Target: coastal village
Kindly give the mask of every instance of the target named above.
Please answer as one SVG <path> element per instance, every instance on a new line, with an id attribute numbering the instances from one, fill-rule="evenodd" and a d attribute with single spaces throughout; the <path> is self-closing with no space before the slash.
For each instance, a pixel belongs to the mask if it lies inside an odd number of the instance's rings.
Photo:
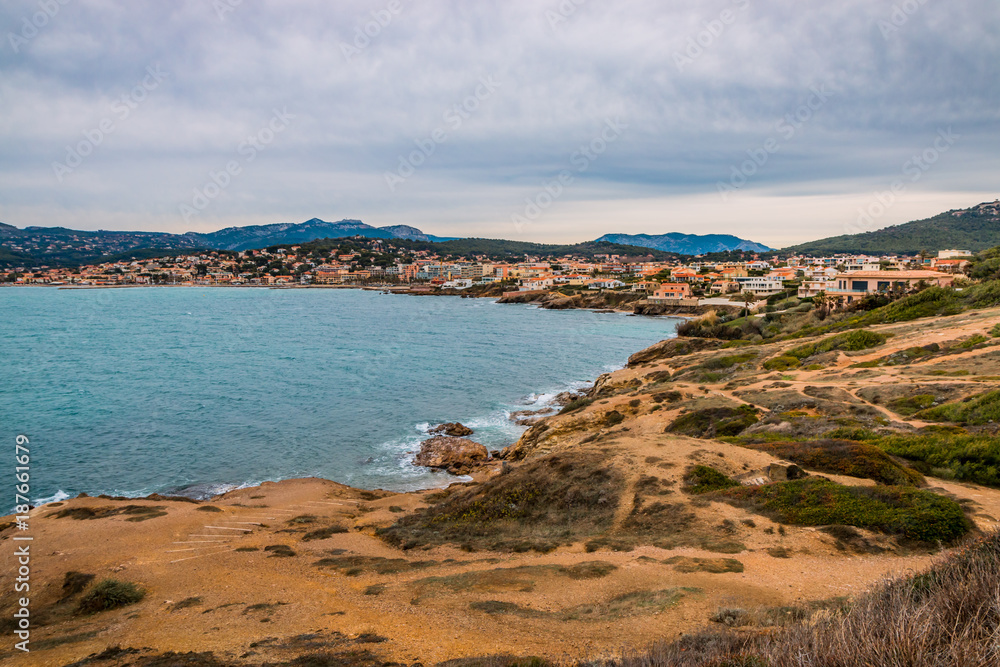
<path id="1" fill-rule="evenodd" d="M 869 294 L 910 291 L 923 285 L 949 286 L 964 279 L 962 272 L 971 259 L 971 251 L 956 249 L 915 256 L 838 255 L 823 257 L 744 255 L 740 261 L 714 261 L 706 257 L 644 262 L 618 255 L 547 257 L 524 256 L 522 261 L 494 261 L 485 256 L 457 257 L 439 255 L 433 251 L 400 249 L 387 240 L 357 238 L 342 240 L 340 247 L 321 249 L 314 244 L 243 251 L 211 251 L 148 259 L 131 259 L 74 268 L 26 267 L 0 274 L 0 283 L 19 285 L 102 286 L 178 285 L 183 286 L 357 287 L 377 287 L 422 292 L 461 290 L 498 286 L 504 293 L 564 290 L 639 292 L 652 304 L 686 307 L 750 299 L 748 295 L 761 299 L 795 290 L 798 298 L 813 298 L 822 293 L 835 306 L 845 306 Z"/>

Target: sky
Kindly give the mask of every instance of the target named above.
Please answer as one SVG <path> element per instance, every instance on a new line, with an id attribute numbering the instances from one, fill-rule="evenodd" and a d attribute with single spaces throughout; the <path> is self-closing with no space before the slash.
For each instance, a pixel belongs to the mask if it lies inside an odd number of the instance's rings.
<path id="1" fill-rule="evenodd" d="M 0 223 L 85 229 L 205 232 L 238 225 L 357 219 L 376 226 L 406 224 L 432 234 L 564 243 L 591 240 L 606 233 L 728 233 L 775 247 L 846 233 L 869 231 L 1000 198 L 1000 4 L 993 0 L 841 0 L 821 3 L 784 0 L 338 0 L 157 0 L 4 0 L 0 10 Z"/>

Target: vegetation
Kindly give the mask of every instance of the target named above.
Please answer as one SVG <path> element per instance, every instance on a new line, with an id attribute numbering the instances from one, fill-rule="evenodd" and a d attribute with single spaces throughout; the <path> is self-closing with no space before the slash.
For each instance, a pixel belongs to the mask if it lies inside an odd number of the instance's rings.
<path id="1" fill-rule="evenodd" d="M 881 435 L 863 431 L 852 434 L 856 438 L 860 438 L 892 455 L 911 461 L 918 470 L 927 475 L 1000 488 L 1000 439 L 994 436 L 969 434 L 961 430 L 957 432 L 946 430 L 927 431 L 923 433 L 914 435 L 903 434 Z"/>
<path id="2" fill-rule="evenodd" d="M 694 494 L 702 494 L 740 486 L 739 483 L 731 479 L 722 473 L 711 467 L 702 465 L 698 465 L 691 468 L 684 476 L 685 491 Z"/>
<path id="3" fill-rule="evenodd" d="M 782 355 L 768 360 L 764 362 L 763 367 L 765 370 L 772 371 L 784 371 L 799 366 L 801 362 L 799 358 L 791 355 Z"/>
<path id="4" fill-rule="evenodd" d="M 970 397 L 964 400 L 926 409 L 916 414 L 916 418 L 928 421 L 945 422 L 974 425 L 980 425 L 1000 421 L 1000 391 L 994 391 Z"/>
<path id="5" fill-rule="evenodd" d="M 771 454 L 777 458 L 791 461 L 809 469 L 827 473 L 870 479 L 885 485 L 919 485 L 925 482 L 921 474 L 896 462 L 881 449 L 872 444 L 830 439 L 821 440 L 765 442 L 741 442 L 744 446 Z"/>
<path id="6" fill-rule="evenodd" d="M 667 432 L 702 438 L 709 438 L 719 436 L 736 436 L 759 421 L 758 412 L 753 406 L 744 405 L 737 407 L 708 408 L 683 414 L 667 427 Z"/>
<path id="7" fill-rule="evenodd" d="M 595 667 L 800 667 L 804 665 L 906 665 L 910 667 L 939 667 L 943 665 L 986 665 L 996 663 L 995 629 L 1000 623 L 1000 610 L 995 603 L 996 573 L 1000 567 L 1000 533 L 995 533 L 940 561 L 928 571 L 890 581 L 849 603 L 839 600 L 807 607 L 764 610 L 722 609 L 711 620 L 730 626 L 753 625 L 770 626 L 770 630 L 703 630 L 614 660 L 601 662 Z"/>
<path id="8" fill-rule="evenodd" d="M 140 602 L 147 592 L 132 583 L 110 578 L 103 580 L 91 588 L 80 600 L 77 611 L 82 614 L 91 614 L 134 604 Z"/>
<path id="9" fill-rule="evenodd" d="M 470 489 L 450 493 L 436 504 L 402 518 L 393 525 L 378 531 L 378 535 L 391 544 L 407 549 L 429 544 L 455 543 L 468 550 L 549 551 L 559 545 L 597 534 L 610 527 L 624 484 L 621 474 L 605 462 L 602 456 L 595 454 L 577 454 L 572 457 L 552 455 L 524 463 L 509 472 Z"/>
<path id="10" fill-rule="evenodd" d="M 731 368 L 736 365 L 746 363 L 755 359 L 758 356 L 756 352 L 751 351 L 740 354 L 711 358 L 701 364 L 702 368 L 710 370 L 723 370 Z"/>
<path id="11" fill-rule="evenodd" d="M 837 350 L 850 351 L 859 351 L 876 347 L 885 343 L 888 337 L 879 333 L 865 330 L 861 330 L 836 335 L 810 344 L 797 347 L 789 351 L 788 355 L 800 360 L 806 359 L 814 355 Z"/>
<path id="12" fill-rule="evenodd" d="M 972 251 L 980 251 L 1000 244 L 1000 228 L 996 211 L 988 205 L 981 205 L 966 210 L 945 212 L 931 218 L 859 234 L 837 236 L 783 249 L 783 253 L 792 253 L 816 256 L 826 256 L 838 253 L 868 253 L 917 254 L 923 251 L 934 251 L 952 248 L 966 248 Z"/>
<path id="13" fill-rule="evenodd" d="M 717 497 L 735 505 L 749 508 L 782 523 L 810 526 L 843 525 L 873 530 L 926 544 L 951 543 L 967 533 L 973 526 L 957 502 L 939 495 L 905 486 L 854 487 L 840 485 L 821 478 L 809 478 L 755 487 L 741 487 L 718 492 Z"/>

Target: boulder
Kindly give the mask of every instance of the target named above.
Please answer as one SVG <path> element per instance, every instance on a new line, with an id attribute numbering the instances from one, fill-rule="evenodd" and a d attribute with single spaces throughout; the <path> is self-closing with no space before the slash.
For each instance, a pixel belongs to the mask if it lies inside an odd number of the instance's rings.
<path id="1" fill-rule="evenodd" d="M 805 477 L 806 473 L 797 465 L 788 461 L 778 461 L 771 464 L 768 469 L 768 476 L 773 481 L 786 481 L 798 479 Z"/>
<path id="2" fill-rule="evenodd" d="M 466 474 L 476 467 L 488 460 L 489 454 L 485 446 L 467 439 L 455 437 L 438 436 L 423 442 L 419 451 L 414 460 L 414 465 L 446 470 L 450 473 L 458 475 Z"/>
<path id="3" fill-rule="evenodd" d="M 442 434 L 452 437 L 462 437 L 472 435 L 474 431 L 460 423 L 445 423 L 429 429 L 429 433 L 436 434 Z"/>

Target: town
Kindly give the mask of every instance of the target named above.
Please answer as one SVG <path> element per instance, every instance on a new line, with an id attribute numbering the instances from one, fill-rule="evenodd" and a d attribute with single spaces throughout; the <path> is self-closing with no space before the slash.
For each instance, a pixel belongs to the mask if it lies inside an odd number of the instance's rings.
<path id="1" fill-rule="evenodd" d="M 808 299 L 823 294 L 832 306 L 848 305 L 868 294 L 906 293 L 925 285 L 948 286 L 964 281 L 962 272 L 972 258 L 970 250 L 942 250 L 935 255 L 901 256 L 840 255 L 825 257 L 747 255 L 736 261 L 713 261 L 707 257 L 679 258 L 668 261 L 642 261 L 620 255 L 541 257 L 524 256 L 517 261 L 496 261 L 484 255 L 457 257 L 428 250 L 411 250 L 389 240 L 358 238 L 323 240 L 297 245 L 245 251 L 206 251 L 147 259 L 131 259 L 72 268 L 37 267 L 0 273 L 0 284 L 68 286 L 140 286 L 144 285 L 301 287 L 306 286 L 397 288 L 420 292 L 457 291 L 490 287 L 508 292 L 542 292 L 561 289 L 636 292 L 644 293 L 649 303 L 685 307 L 740 300 L 786 293 Z"/>

